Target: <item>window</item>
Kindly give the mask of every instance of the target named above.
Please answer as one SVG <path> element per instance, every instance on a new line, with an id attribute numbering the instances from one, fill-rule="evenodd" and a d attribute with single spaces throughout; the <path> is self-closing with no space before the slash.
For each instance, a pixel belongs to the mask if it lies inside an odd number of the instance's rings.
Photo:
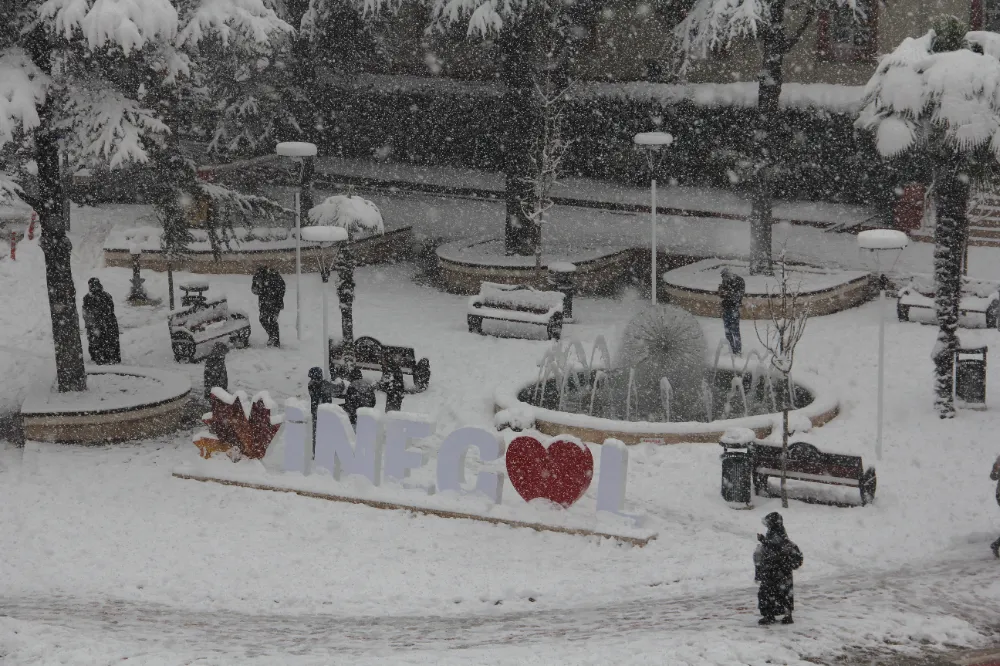
<path id="1" fill-rule="evenodd" d="M 858 14 L 848 7 L 838 7 L 820 12 L 818 19 L 818 32 L 817 55 L 820 59 L 835 62 L 861 62 L 874 60 L 877 54 L 878 42 L 878 14 L 877 5 L 874 0 L 857 0 Z M 999 4 L 1000 0 L 987 0 Z"/>
<path id="2" fill-rule="evenodd" d="M 1000 31 L 1000 0 L 972 0 L 971 4 L 970 19 L 970 27 L 974 30 L 984 30 L 994 32 Z"/>

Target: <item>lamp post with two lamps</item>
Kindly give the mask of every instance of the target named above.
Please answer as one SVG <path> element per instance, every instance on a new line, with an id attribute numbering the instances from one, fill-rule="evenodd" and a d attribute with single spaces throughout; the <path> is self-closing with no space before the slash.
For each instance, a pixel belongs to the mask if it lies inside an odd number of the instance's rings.
<path id="1" fill-rule="evenodd" d="M 657 304 L 657 264 L 656 217 L 657 210 L 656 195 L 656 169 L 661 150 L 672 145 L 674 139 L 670 133 L 655 131 L 635 134 L 633 141 L 637 147 L 646 151 L 651 177 L 651 299 L 653 304 Z"/>
<path id="2" fill-rule="evenodd" d="M 878 375 L 877 414 L 876 458 L 881 460 L 883 444 L 884 364 L 885 330 L 885 316 L 884 309 L 886 281 L 883 271 L 884 254 L 888 254 L 892 259 L 889 271 L 894 266 L 902 251 L 908 244 L 908 237 L 904 232 L 885 229 L 862 231 L 858 236 L 858 246 L 863 256 L 866 252 L 865 264 L 874 267 L 879 283 L 879 352 Z"/>
<path id="3" fill-rule="evenodd" d="M 316 255 L 322 282 L 322 311 L 323 323 L 321 345 L 321 354 L 323 375 L 326 380 L 330 380 L 328 317 L 328 290 L 327 286 L 341 243 L 348 240 L 348 231 L 342 227 L 326 226 L 310 226 L 301 229 L 301 235 L 305 241 L 319 245 L 319 251 Z"/>
<path id="4" fill-rule="evenodd" d="M 307 210 L 312 207 L 311 184 L 312 178 L 315 168 L 315 158 L 318 152 L 315 144 L 304 142 L 283 142 L 276 145 L 276 153 L 281 156 L 288 157 L 301 162 L 299 190 L 294 194 L 294 203 L 296 227 L 296 326 L 297 338 L 301 340 L 301 260 L 301 210 L 304 203 Z"/>

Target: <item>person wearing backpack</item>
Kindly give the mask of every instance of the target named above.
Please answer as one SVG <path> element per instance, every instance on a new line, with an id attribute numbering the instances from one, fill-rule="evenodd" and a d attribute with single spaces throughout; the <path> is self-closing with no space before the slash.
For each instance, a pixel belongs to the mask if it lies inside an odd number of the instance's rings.
<path id="1" fill-rule="evenodd" d="M 755 581 L 759 582 L 758 597 L 758 606 L 762 617 L 758 623 L 762 625 L 775 624 L 777 616 L 783 615 L 782 624 L 793 624 L 792 614 L 794 607 L 793 580 L 792 572 L 803 564 L 803 557 L 797 545 L 790 541 L 783 525 L 783 519 L 779 513 L 773 512 L 764 517 L 763 523 L 767 528 L 767 534 L 757 534 L 759 543 L 754 553 Z"/>
<path id="2" fill-rule="evenodd" d="M 280 337 L 278 321 L 278 316 L 284 305 L 285 281 L 277 271 L 266 266 L 260 266 L 254 273 L 252 281 L 252 293 L 258 297 L 260 320 L 262 326 L 268 334 L 267 346 L 280 347 Z"/>

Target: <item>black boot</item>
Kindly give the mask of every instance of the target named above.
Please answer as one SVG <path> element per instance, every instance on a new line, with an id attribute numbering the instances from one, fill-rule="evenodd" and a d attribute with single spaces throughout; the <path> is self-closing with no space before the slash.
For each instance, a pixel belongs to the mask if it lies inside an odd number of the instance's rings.
<path id="1" fill-rule="evenodd" d="M 775 617 L 771 616 L 764 616 L 758 620 L 758 625 L 770 625 L 775 623 Z"/>
<path id="2" fill-rule="evenodd" d="M 781 621 L 782 624 L 787 625 L 793 624 L 793 621 L 792 614 L 790 613 L 784 617 Z"/>
<path id="3" fill-rule="evenodd" d="M 991 544 L 991 549 L 993 553 L 996 558 L 1000 558 L 1000 538 Z"/>

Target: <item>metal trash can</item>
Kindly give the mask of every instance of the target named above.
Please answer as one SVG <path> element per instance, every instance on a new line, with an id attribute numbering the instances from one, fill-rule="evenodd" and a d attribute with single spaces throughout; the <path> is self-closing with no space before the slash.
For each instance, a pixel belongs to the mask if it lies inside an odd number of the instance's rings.
<path id="1" fill-rule="evenodd" d="M 955 397 L 965 403 L 966 407 L 985 408 L 987 346 L 975 348 L 960 348 L 955 351 Z"/>
<path id="2" fill-rule="evenodd" d="M 724 449 L 721 459 L 722 463 L 721 492 L 724 501 L 749 505 L 751 501 L 752 475 L 752 446 L 756 436 L 752 430 L 744 428 L 732 428 L 725 432 L 719 443 Z"/>
<path id="3" fill-rule="evenodd" d="M 564 306 L 563 317 L 564 321 L 569 320 L 573 318 L 573 298 L 576 290 L 575 279 L 576 265 L 566 262 L 554 262 L 548 265 L 548 276 L 547 281 L 549 285 L 553 290 L 562 292 L 564 296 Z"/>

